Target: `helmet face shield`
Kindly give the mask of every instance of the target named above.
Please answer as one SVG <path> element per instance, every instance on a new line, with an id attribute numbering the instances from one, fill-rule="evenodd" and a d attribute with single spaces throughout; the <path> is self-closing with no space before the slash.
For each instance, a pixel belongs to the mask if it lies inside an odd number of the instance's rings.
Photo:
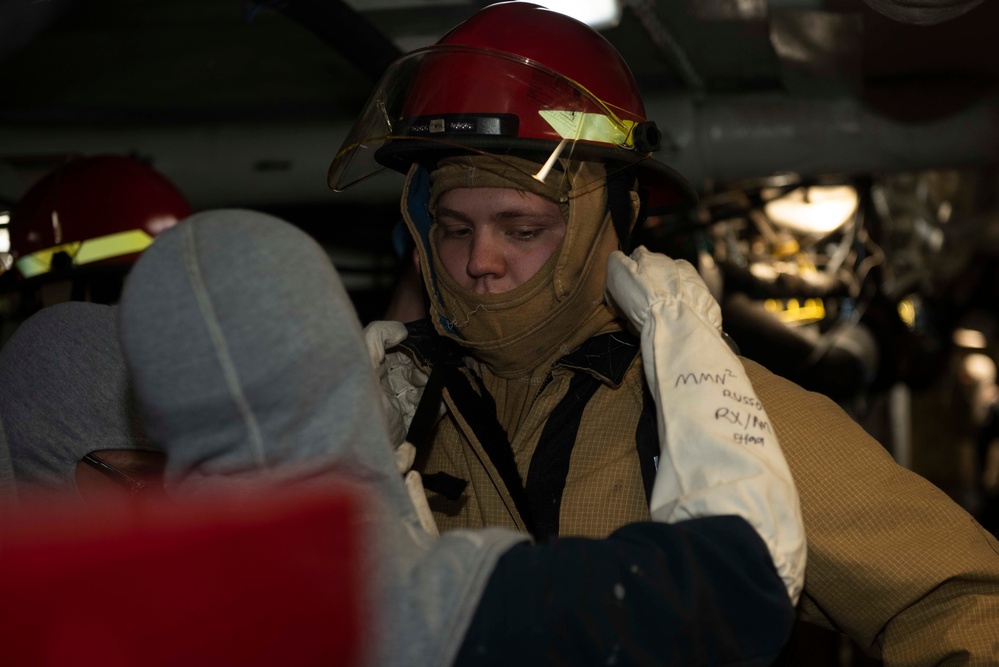
<path id="1" fill-rule="evenodd" d="M 514 156 L 528 160 L 534 174 L 551 186 L 558 176 L 557 165 L 569 162 L 601 162 L 610 174 L 625 169 L 636 177 L 650 214 L 692 207 L 697 193 L 677 171 L 651 157 L 660 144 L 660 134 L 654 123 L 647 120 L 639 87 L 621 54 L 602 35 L 581 22 L 529 2 L 499 2 L 484 7 L 446 34 L 436 45 L 407 54 L 390 66 L 330 166 L 327 182 L 335 190 L 342 190 L 386 168 L 405 174 L 414 163 L 432 170 L 440 158 L 462 155 Z"/>
<path id="2" fill-rule="evenodd" d="M 538 165 L 531 175 L 558 187 L 559 164 L 565 160 L 617 161 L 624 165 L 641 161 L 649 155 L 636 149 L 636 129 L 646 121 L 604 102 L 577 83 L 532 60 L 497 51 L 457 45 L 440 45 L 412 52 L 395 62 L 387 71 L 329 169 L 329 185 L 340 191 L 388 167 L 405 173 L 413 162 L 431 165 L 442 157 L 465 154 L 493 155 L 499 161 L 507 154 L 529 159 Z"/>

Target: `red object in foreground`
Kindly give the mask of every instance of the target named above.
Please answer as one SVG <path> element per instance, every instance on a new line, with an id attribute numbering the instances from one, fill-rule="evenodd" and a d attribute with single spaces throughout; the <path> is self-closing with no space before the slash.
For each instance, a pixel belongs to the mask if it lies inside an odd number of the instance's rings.
<path id="1" fill-rule="evenodd" d="M 87 510 L 25 510 L 4 525 L 0 542 L 0 664 L 21 667 L 99 665 L 109 667 L 177 665 L 252 666 L 360 665 L 365 650 L 366 580 L 363 563 L 365 535 L 356 521 L 363 498 L 349 485 L 322 494 L 266 496 L 176 505 L 163 501 Z"/>

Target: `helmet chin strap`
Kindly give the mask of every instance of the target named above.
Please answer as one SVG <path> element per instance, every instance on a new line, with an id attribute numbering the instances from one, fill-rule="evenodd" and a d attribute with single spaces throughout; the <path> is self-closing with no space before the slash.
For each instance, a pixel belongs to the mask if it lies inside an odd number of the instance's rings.
<path id="1" fill-rule="evenodd" d="M 628 255 L 633 249 L 632 245 L 634 239 L 633 232 L 636 225 L 643 223 L 646 216 L 646 197 L 643 192 L 635 190 L 635 176 L 629 169 L 615 171 L 608 171 L 607 186 L 608 200 L 607 205 L 618 240 L 619 248 Z"/>

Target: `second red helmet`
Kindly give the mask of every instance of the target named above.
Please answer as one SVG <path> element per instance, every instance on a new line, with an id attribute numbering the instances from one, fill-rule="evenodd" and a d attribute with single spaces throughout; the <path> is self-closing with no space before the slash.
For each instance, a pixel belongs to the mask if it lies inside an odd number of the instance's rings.
<path id="1" fill-rule="evenodd" d="M 134 159 L 116 155 L 100 155 L 71 159 L 45 176 L 28 191 L 13 208 L 9 228 L 11 250 L 17 270 L 23 278 L 33 278 L 56 270 L 100 263 L 129 264 L 159 233 L 192 213 L 191 207 L 173 183 L 150 167 Z"/>

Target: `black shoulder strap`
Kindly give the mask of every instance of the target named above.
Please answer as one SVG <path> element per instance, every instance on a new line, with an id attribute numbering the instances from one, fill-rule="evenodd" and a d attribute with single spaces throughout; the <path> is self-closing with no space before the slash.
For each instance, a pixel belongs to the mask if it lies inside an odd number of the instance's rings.
<path id="1" fill-rule="evenodd" d="M 428 443 L 437 418 L 446 377 L 450 376 L 462 364 L 460 352 L 452 342 L 440 336 L 434 329 L 429 321 L 425 319 L 406 324 L 408 335 L 400 345 L 416 357 L 419 363 L 430 366 L 431 371 L 408 431 L 406 438 L 418 451 Z"/>
<path id="2" fill-rule="evenodd" d="M 431 371 L 405 439 L 415 446 L 418 454 L 425 451 L 437 419 L 446 378 L 455 373 L 460 363 L 460 356 L 450 343 L 438 335 L 427 320 L 406 324 L 409 334 L 403 345 L 422 363 L 430 365 Z M 434 472 L 425 472 L 421 475 L 424 488 L 439 494 L 450 500 L 455 500 L 461 496 L 468 484 L 467 480 L 460 479 L 442 471 Z"/>
<path id="3" fill-rule="evenodd" d="M 407 432 L 406 440 L 412 444 L 418 450 L 424 447 L 429 440 L 433 426 L 436 422 L 446 376 L 454 371 L 454 365 L 446 363 L 438 363 L 433 366 L 419 403 Z"/>
<path id="4" fill-rule="evenodd" d="M 518 472 L 508 435 L 497 419 L 495 401 L 485 388 L 480 377 L 471 373 L 480 391 L 475 392 L 465 374 L 457 370 L 448 374 L 445 382 L 448 392 L 458 411 L 471 428 L 502 479 L 528 532 L 535 534 L 534 522 L 523 483 Z"/>
<path id="5" fill-rule="evenodd" d="M 566 394 L 552 413 L 543 430 L 529 468 L 526 484 L 520 478 L 507 434 L 497 419 L 495 402 L 483 385 L 480 377 L 469 371 L 478 391 L 473 388 L 462 367 L 460 350 L 452 342 L 441 337 L 429 327 L 415 330 L 409 324 L 416 352 L 426 359 L 433 359 L 430 376 L 406 438 L 419 450 L 429 442 L 445 386 L 458 410 L 476 436 L 502 479 L 527 529 L 539 540 L 558 535 L 560 523 L 561 499 L 568 473 L 571 454 L 576 440 L 584 409 L 602 383 L 600 378 L 576 368 L 579 354 L 587 360 L 602 359 L 609 365 L 607 369 L 596 368 L 597 375 L 605 375 L 616 384 L 637 352 L 637 342 L 621 333 L 596 337 L 590 341 L 577 354 L 565 356 L 563 365 L 577 370 Z M 635 437 L 646 496 L 650 498 L 660 451 L 654 402 L 646 386 L 642 414 L 636 429 Z M 469 482 L 444 473 L 424 473 L 424 487 L 453 500 L 460 496 Z"/>
<path id="6" fill-rule="evenodd" d="M 535 521 L 535 536 L 538 541 L 559 535 L 561 503 L 570 464 L 570 460 L 586 405 L 602 383 L 595 376 L 579 372 L 572 377 L 568 390 L 546 422 L 531 461 L 526 484 L 526 494 L 536 512 Z"/>
<path id="7" fill-rule="evenodd" d="M 407 440 L 414 445 L 419 453 L 430 440 L 445 387 L 459 413 L 469 425 L 502 479 L 527 530 L 533 534 L 533 522 L 523 485 L 518 473 L 508 436 L 497 419 L 495 402 L 482 383 L 481 378 L 469 371 L 477 384 L 478 392 L 473 389 L 462 368 L 461 352 L 455 344 L 436 333 L 428 323 L 407 324 L 410 333 L 409 340 L 402 343 L 431 365 L 431 372 L 407 434 Z M 424 487 L 453 500 L 460 496 L 469 483 L 444 473 L 423 473 Z"/>

